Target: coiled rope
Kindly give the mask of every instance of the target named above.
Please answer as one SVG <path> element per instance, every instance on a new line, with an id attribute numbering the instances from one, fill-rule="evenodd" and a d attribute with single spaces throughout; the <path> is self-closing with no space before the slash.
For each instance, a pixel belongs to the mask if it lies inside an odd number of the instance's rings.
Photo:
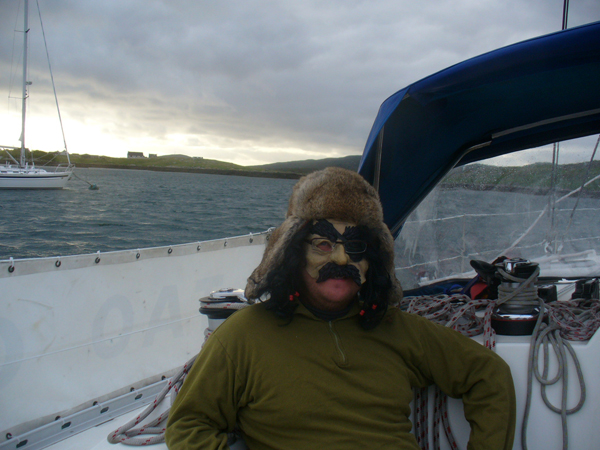
<path id="1" fill-rule="evenodd" d="M 539 273 L 539 267 L 529 277 L 523 280 L 499 269 L 500 275 L 512 283 L 503 283 L 499 288 L 499 300 L 472 300 L 464 295 L 448 295 L 405 297 L 397 306 L 410 313 L 415 313 L 435 322 L 452 328 L 466 336 L 471 337 L 483 334 L 483 345 L 493 350 L 496 345 L 495 332 L 491 326 L 492 313 L 499 305 L 507 303 L 511 306 L 539 308 L 539 314 L 530 342 L 527 382 L 527 394 L 521 434 L 522 449 L 527 450 L 527 428 L 530 412 L 534 375 L 541 386 L 541 396 L 548 408 L 561 416 L 564 450 L 568 450 L 568 437 L 567 416 L 580 410 L 585 401 L 586 393 L 583 372 L 575 351 L 568 341 L 588 341 L 600 327 L 600 302 L 596 300 L 575 299 L 568 301 L 557 301 L 547 304 L 538 296 L 535 282 Z M 432 449 L 440 449 L 440 426 L 452 449 L 459 449 L 448 419 L 447 398 L 435 385 L 434 394 Z M 421 449 L 430 449 L 428 407 L 429 394 L 427 389 L 414 389 L 413 431 Z M 581 394 L 576 406 L 569 409 L 567 405 L 567 389 L 569 381 L 567 368 L 569 354 L 576 369 Z M 546 389 L 562 380 L 561 406 L 554 406 L 548 398 Z M 559 366 L 554 378 L 548 377 L 551 345 Z M 540 350 L 542 350 L 542 360 L 540 361 Z M 539 369 L 540 362 L 543 366 Z"/>
<path id="2" fill-rule="evenodd" d="M 537 307 L 541 299 L 538 297 L 537 288 L 535 283 L 540 272 L 539 266 L 536 266 L 534 272 L 526 279 L 520 278 L 508 273 L 498 266 L 498 272 L 504 280 L 510 281 L 512 283 L 501 283 L 498 287 L 498 299 L 496 302 L 496 306 L 508 303 L 512 306 L 523 307 Z M 514 287 L 516 283 L 518 287 Z"/>
<path id="3" fill-rule="evenodd" d="M 568 449 L 568 431 L 567 416 L 575 413 L 581 409 L 586 399 L 586 388 L 582 368 L 575 351 L 569 341 L 582 341 L 591 339 L 600 326 L 600 302 L 583 299 L 575 299 L 570 301 L 556 302 L 546 304 L 540 300 L 540 313 L 531 340 L 528 365 L 527 390 L 525 409 L 522 425 L 521 442 L 523 450 L 527 450 L 527 429 L 530 410 L 534 375 L 541 386 L 541 395 L 544 402 L 549 409 L 561 416 L 563 450 Z M 569 409 L 567 405 L 567 389 L 569 380 L 568 365 L 568 358 L 569 354 L 577 373 L 577 378 L 580 389 L 579 399 L 575 407 Z M 556 384 L 562 379 L 560 407 L 553 405 L 547 397 L 547 387 Z M 557 372 L 554 378 L 549 378 L 550 344 L 558 364 Z M 539 369 L 540 361 L 540 349 L 543 349 L 543 368 L 541 374 Z"/>

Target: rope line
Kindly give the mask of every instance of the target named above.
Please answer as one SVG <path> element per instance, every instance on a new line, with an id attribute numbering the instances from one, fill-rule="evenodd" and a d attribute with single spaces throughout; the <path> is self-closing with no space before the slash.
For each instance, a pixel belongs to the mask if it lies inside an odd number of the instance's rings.
<path id="1" fill-rule="evenodd" d="M 80 177 L 74 172 L 72 172 L 72 176 L 73 176 L 79 180 L 84 182 L 88 184 L 90 190 L 98 190 L 98 188 L 96 184 L 93 184 L 86 180 Z"/>
<path id="2" fill-rule="evenodd" d="M 173 391 L 170 397 L 172 406 L 179 391 L 197 356 L 195 355 L 170 379 L 167 385 L 157 396 L 152 404 L 148 405 L 144 411 L 136 417 L 117 429 L 107 437 L 108 442 L 112 444 L 121 443 L 133 446 L 142 446 L 155 444 L 164 442 L 164 434 L 170 409 L 165 411 L 155 419 L 148 423 L 135 428 L 138 425 L 152 413 L 164 399 L 169 392 Z M 154 435 L 149 438 L 140 438 L 141 435 Z"/>

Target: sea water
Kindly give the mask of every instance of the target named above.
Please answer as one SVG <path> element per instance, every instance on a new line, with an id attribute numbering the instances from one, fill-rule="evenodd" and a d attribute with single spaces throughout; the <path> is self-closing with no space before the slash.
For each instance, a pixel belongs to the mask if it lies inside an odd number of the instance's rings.
<path id="1" fill-rule="evenodd" d="M 173 245 L 242 235 L 263 231 L 279 225 L 284 219 L 291 190 L 297 180 L 117 169 L 78 169 L 75 174 L 91 183 L 97 184 L 100 190 L 90 190 L 88 184 L 76 178 L 69 182 L 66 189 L 53 191 L 17 190 L 0 190 L 0 259 L 59 256 Z M 558 251 L 564 254 L 593 250 L 600 254 L 600 199 L 568 197 L 551 207 L 547 197 L 517 192 L 485 192 L 463 189 L 444 189 L 436 188 L 408 218 L 395 245 L 397 275 L 408 288 L 423 278 L 437 278 L 470 271 L 470 260 L 477 259 L 490 262 L 500 255 L 530 259 Z"/>
<path id="2" fill-rule="evenodd" d="M 558 195 L 553 203 L 548 196 L 515 191 L 509 192 L 498 190 L 449 189 L 435 188 L 406 221 L 395 245 L 396 275 L 407 289 L 418 287 L 419 283 L 429 280 L 452 277 L 472 271 L 470 261 L 475 260 L 491 262 L 500 256 L 538 261 L 542 258 L 565 258 L 582 274 L 598 276 L 596 265 L 588 267 L 589 259 L 595 259 L 595 255 L 600 255 L 600 199 L 587 195 L 579 197 L 575 191 L 568 196 Z"/>
<path id="3" fill-rule="evenodd" d="M 0 190 L 0 259 L 59 256 L 171 245 L 235 236 L 264 231 L 281 223 L 284 218 L 291 189 L 296 180 L 118 169 L 91 169 L 76 168 L 76 175 L 87 182 L 72 177 L 64 190 Z M 88 183 L 96 184 L 100 189 L 90 191 Z"/>

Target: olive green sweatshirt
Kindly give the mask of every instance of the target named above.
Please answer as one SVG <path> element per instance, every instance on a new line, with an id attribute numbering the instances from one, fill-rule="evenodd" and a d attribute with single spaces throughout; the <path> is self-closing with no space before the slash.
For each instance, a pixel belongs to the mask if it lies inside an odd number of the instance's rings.
<path id="1" fill-rule="evenodd" d="M 314 449 L 419 449 L 411 432 L 410 407 L 414 387 L 424 387 L 435 383 L 451 397 L 463 397 L 465 415 L 471 426 L 469 449 L 512 449 L 516 411 L 514 389 L 509 367 L 499 356 L 472 340 L 420 317 L 390 307 L 381 324 L 371 331 L 362 330 L 358 322 L 358 304 L 346 316 L 332 321 L 320 320 L 300 304 L 290 324 L 282 321 L 258 303 L 234 314 L 208 339 L 172 407 L 165 439 L 170 450 L 227 449 L 227 435 L 237 424 L 244 434 L 246 443 L 251 450 Z"/>

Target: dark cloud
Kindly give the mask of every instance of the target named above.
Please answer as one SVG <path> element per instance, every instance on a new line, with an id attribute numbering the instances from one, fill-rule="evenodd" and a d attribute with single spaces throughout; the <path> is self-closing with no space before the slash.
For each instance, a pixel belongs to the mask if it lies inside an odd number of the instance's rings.
<path id="1" fill-rule="evenodd" d="M 105 0 L 39 0 L 65 120 L 98 125 L 118 139 L 126 139 L 133 146 L 138 135 L 143 142 L 154 140 L 167 151 L 253 163 L 360 153 L 380 103 L 393 92 L 431 73 L 472 56 L 528 38 L 561 29 L 562 1 L 466 0 L 417 2 L 406 0 L 378 2 L 356 0 L 306 1 L 301 2 L 265 0 L 249 1 Z M 600 4 L 597 0 L 571 1 L 570 26 L 600 20 Z M 3 32 L 0 44 L 1 93 L 6 92 L 12 49 L 12 34 Z M 17 1 L 0 0 L 0 25 L 5 32 L 14 30 Z M 48 82 L 40 67 L 32 63 L 31 76 L 37 76 L 36 86 Z M 36 2 L 31 2 L 32 42 L 36 29 Z M 44 51 L 32 49 L 32 61 Z M 174 134 L 182 138 L 174 145 Z"/>

